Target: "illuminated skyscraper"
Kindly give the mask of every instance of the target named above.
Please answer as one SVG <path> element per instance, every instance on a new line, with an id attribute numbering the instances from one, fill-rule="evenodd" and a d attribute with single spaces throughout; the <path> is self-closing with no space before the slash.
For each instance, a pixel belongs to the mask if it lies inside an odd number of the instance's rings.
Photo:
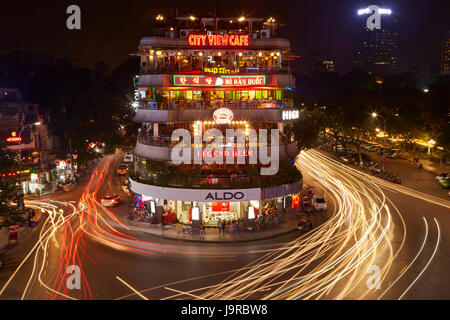
<path id="1" fill-rule="evenodd" d="M 398 20 L 390 10 L 386 9 L 380 10 L 380 29 L 375 28 L 371 31 L 367 26 L 367 19 L 372 15 L 365 10 L 358 10 L 357 25 L 355 29 L 355 65 L 366 72 L 384 75 L 396 72 L 398 65 L 398 35 L 397 28 Z"/>

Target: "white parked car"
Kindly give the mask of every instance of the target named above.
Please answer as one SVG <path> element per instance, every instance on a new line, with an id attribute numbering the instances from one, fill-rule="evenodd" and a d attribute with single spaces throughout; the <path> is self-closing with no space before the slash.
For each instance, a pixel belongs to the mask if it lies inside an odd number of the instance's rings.
<path id="1" fill-rule="evenodd" d="M 440 175 L 436 176 L 436 180 L 440 183 L 438 184 L 442 184 L 443 181 L 450 177 L 450 173 L 441 173 Z"/>
<path id="2" fill-rule="evenodd" d="M 127 163 L 133 163 L 134 159 L 133 154 L 129 152 L 127 152 L 127 153 L 124 157 L 124 162 Z"/>
<path id="3" fill-rule="evenodd" d="M 314 208 L 316 211 L 323 210 L 327 210 L 327 206 L 325 201 L 323 197 L 315 195 L 312 198 L 312 204 Z"/>

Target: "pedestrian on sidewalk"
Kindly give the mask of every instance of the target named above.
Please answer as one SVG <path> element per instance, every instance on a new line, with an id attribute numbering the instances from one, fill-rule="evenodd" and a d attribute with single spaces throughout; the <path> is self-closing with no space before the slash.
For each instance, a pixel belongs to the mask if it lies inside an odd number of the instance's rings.
<path id="1" fill-rule="evenodd" d="M 307 223 L 310 231 L 311 230 L 313 229 L 312 218 L 311 216 L 308 216 L 307 221 Z"/>
<path id="2" fill-rule="evenodd" d="M 222 226 L 222 235 L 224 236 L 226 225 L 226 221 L 223 221 Z"/>
<path id="3" fill-rule="evenodd" d="M 205 233 L 205 226 L 203 220 L 200 226 L 200 236 L 203 240 L 204 239 L 206 231 Z"/>
<path id="4" fill-rule="evenodd" d="M 218 222 L 218 228 L 219 236 L 222 234 L 223 230 L 223 223 L 221 219 L 219 219 Z"/>
<path id="5" fill-rule="evenodd" d="M 27 220 L 28 222 L 28 226 L 31 227 L 31 220 L 32 216 L 31 215 L 31 211 L 28 211 L 28 215 Z M 33 211 L 34 213 L 34 210 Z"/>

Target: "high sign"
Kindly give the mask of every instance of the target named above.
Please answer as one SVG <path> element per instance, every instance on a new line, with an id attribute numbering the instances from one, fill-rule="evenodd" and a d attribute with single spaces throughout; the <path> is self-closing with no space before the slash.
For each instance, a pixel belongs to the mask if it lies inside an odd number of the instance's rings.
<path id="1" fill-rule="evenodd" d="M 239 35 L 235 34 L 227 35 L 215 34 L 217 35 L 197 34 L 190 34 L 188 38 L 188 44 L 193 47 L 249 47 L 249 35 Z"/>
<path id="2" fill-rule="evenodd" d="M 173 81 L 175 86 L 211 86 L 230 87 L 239 86 L 243 87 L 256 86 L 262 86 L 266 84 L 266 80 L 265 75 L 247 76 L 212 76 L 202 75 L 194 76 L 178 75 L 174 75 Z"/>
<path id="3" fill-rule="evenodd" d="M 299 110 L 284 110 L 282 113 L 282 120 L 294 120 L 299 118 Z"/>

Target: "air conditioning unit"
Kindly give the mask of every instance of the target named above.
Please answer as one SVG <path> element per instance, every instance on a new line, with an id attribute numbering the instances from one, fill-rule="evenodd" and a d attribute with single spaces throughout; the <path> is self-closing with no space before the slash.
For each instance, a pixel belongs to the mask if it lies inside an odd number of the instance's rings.
<path id="1" fill-rule="evenodd" d="M 188 38 L 189 34 L 189 30 L 185 29 L 180 29 L 180 38 Z"/>
<path id="2" fill-rule="evenodd" d="M 270 37 L 270 30 L 261 30 L 260 33 L 260 38 L 263 39 L 269 39 Z"/>
<path id="3" fill-rule="evenodd" d="M 257 38 L 257 33 L 251 33 L 250 35 L 250 39 L 256 40 Z"/>

